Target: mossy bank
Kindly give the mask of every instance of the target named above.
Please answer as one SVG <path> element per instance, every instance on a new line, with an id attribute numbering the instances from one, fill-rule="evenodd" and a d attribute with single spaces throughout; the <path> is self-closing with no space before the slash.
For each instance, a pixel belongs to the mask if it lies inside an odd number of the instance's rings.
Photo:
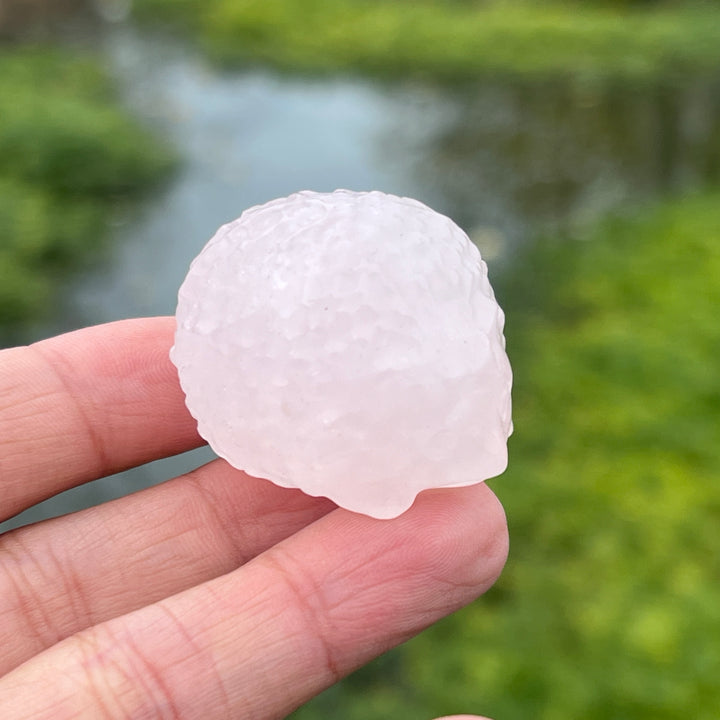
<path id="1" fill-rule="evenodd" d="M 585 82 L 613 80 L 638 81 L 666 81 L 704 73 L 716 74 L 720 63 L 720 6 L 712 3 L 594 3 L 476 2 L 425 0 L 410 3 L 381 0 L 135 0 L 136 16 L 184 28 L 194 34 L 217 61 L 228 64 L 259 63 L 294 72 L 357 72 L 386 77 L 422 77 L 448 82 L 506 75 L 518 79 L 533 80 L 563 76 Z"/>
<path id="2" fill-rule="evenodd" d="M 122 108 L 111 81 L 96 58 L 71 55 L 57 49 L 8 45 L 0 47 L 0 326 L 8 328 L 42 316 L 50 310 L 59 282 L 68 272 L 97 256 L 117 209 L 143 189 L 163 178 L 173 165 L 173 154 Z"/>

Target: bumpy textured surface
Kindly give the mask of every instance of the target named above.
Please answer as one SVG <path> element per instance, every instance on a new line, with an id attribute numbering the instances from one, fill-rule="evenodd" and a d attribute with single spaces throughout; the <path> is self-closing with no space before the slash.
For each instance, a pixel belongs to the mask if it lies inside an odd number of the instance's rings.
<path id="1" fill-rule="evenodd" d="M 194 261 L 179 293 L 176 342 L 171 352 L 191 414 L 198 420 L 199 432 L 219 455 L 247 473 L 314 495 L 325 495 L 341 506 L 379 518 L 395 517 L 408 508 L 422 489 L 473 484 L 503 472 L 507 463 L 507 438 L 512 430 L 510 412 L 511 369 L 504 349 L 503 316 L 487 278 L 487 269 L 476 247 L 452 221 L 416 201 L 375 192 L 359 193 L 342 190 L 327 194 L 303 192 L 246 210 L 240 218 L 220 228 Z"/>

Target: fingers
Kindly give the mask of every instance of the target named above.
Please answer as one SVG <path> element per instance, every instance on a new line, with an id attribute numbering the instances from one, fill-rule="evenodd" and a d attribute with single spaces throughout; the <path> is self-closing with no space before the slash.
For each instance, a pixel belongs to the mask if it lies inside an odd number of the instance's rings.
<path id="1" fill-rule="evenodd" d="M 336 507 L 328 499 L 308 497 L 299 491 L 280 488 L 267 481 L 249 477 L 219 459 L 187 475 L 121 499 L 88 510 L 16 530 L 0 538 L 0 676 L 60 640 L 90 626 L 131 611 L 231 571 Z"/>
<path id="2" fill-rule="evenodd" d="M 148 318 L 113 323 L 69 333 L 31 346 L 0 351 L 0 521 L 40 501 L 75 485 L 154 459 L 178 453 L 202 444 L 194 421 L 186 410 L 175 370 L 168 357 L 174 330 L 173 318 Z"/>
<path id="3" fill-rule="evenodd" d="M 66 640 L 19 667 L 0 682 L 5 720 L 52 718 L 58 720 L 73 718 L 181 717 L 187 720 L 235 717 L 280 718 L 348 672 L 482 593 L 499 574 L 508 548 L 503 510 L 484 483 L 474 487 L 423 493 L 410 511 L 394 521 L 379 521 L 341 510 L 333 511 L 239 569 L 149 607 L 115 619 Z"/>

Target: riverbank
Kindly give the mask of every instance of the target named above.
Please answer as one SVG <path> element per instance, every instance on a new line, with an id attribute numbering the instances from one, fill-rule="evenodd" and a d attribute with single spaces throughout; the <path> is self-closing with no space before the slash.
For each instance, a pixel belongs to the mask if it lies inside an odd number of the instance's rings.
<path id="1" fill-rule="evenodd" d="M 444 0 L 422 0 L 411 5 L 384 0 L 335 0 L 331 3 L 314 0 L 266 0 L 237 3 L 233 0 L 136 0 L 135 11 L 139 18 L 180 27 L 199 38 L 206 51 L 219 62 L 231 65 L 257 63 L 288 71 L 309 73 L 356 72 L 385 77 L 417 77 L 453 82 L 506 75 L 518 79 L 536 80 L 565 77 L 584 82 L 616 80 L 633 81 L 671 81 L 692 74 L 717 73 L 720 66 L 720 6 L 708 4 L 641 7 L 580 3 L 537 4 L 525 2 L 449 3 Z"/>
<path id="2" fill-rule="evenodd" d="M 122 208 L 142 190 L 159 181 L 173 166 L 173 152 L 124 111 L 110 79 L 96 59 L 54 48 L 8 44 L 0 47 L 0 239 L 0 326 L 5 328 L 42 317 L 52 306 L 57 286 L 67 273 L 86 264 L 101 251 L 109 226 Z"/>

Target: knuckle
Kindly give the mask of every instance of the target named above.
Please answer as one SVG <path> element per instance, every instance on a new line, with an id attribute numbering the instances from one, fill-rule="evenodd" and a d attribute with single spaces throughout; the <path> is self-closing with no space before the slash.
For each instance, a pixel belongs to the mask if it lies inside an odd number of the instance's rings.
<path id="1" fill-rule="evenodd" d="M 80 688 L 76 696 L 85 698 L 86 703 L 92 707 L 93 716 L 106 720 L 129 720 L 134 717 L 149 720 L 179 720 L 180 715 L 173 697 L 164 681 L 162 672 L 146 655 L 128 632 L 120 636 L 106 625 L 96 626 L 72 637 Z"/>

